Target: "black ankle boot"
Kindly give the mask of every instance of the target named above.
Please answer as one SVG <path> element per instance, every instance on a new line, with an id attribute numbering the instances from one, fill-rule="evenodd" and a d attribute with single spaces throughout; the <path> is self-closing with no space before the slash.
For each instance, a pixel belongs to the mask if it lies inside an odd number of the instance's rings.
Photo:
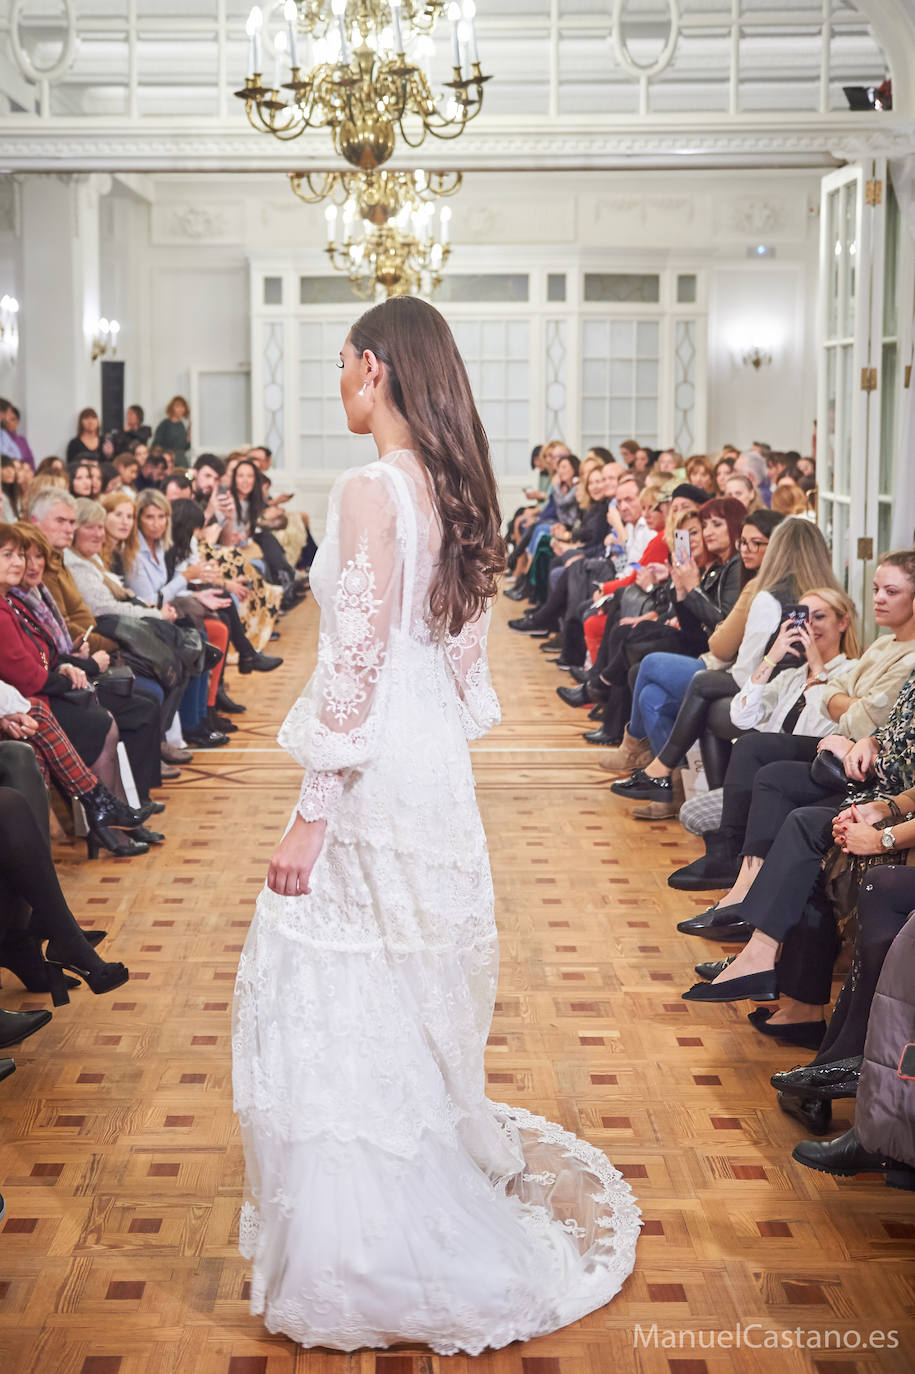
<path id="1" fill-rule="evenodd" d="M 153 804 L 148 802 L 135 809 L 111 794 L 100 781 L 91 791 L 76 797 L 85 810 L 88 828 L 132 829 L 141 824 L 152 814 Z"/>
<path id="2" fill-rule="evenodd" d="M 277 656 L 270 656 L 253 652 L 243 656 L 239 654 L 238 671 L 242 674 L 249 674 L 253 672 L 270 672 L 282 665 L 283 659 Z"/>
<path id="3" fill-rule="evenodd" d="M 705 832 L 703 836 L 706 852 L 703 857 L 671 873 L 668 878 L 668 885 L 677 890 L 697 891 L 729 889 L 737 879 L 741 865 L 740 855 L 735 855 L 731 835 L 721 829 Z"/>
<path id="4" fill-rule="evenodd" d="M 215 702 L 215 706 L 218 711 L 227 715 L 241 714 L 245 712 L 247 708 L 243 705 L 236 702 L 230 698 L 225 688 L 221 685 L 217 692 Z"/>

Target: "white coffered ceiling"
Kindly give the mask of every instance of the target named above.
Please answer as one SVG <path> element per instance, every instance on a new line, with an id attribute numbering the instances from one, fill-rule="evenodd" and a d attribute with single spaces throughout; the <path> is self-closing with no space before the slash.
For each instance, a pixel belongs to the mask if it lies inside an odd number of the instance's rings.
<path id="1" fill-rule="evenodd" d="M 445 167 L 515 167 L 649 165 L 815 165 L 854 154 L 856 143 L 880 134 L 888 152 L 915 149 L 915 0 L 653 0 L 619 0 L 618 35 L 613 32 L 615 0 L 476 0 L 483 69 L 492 73 L 483 113 L 458 141 L 445 145 L 429 140 L 419 160 Z M 10 0 L 0 34 L 0 159 L 4 167 L 127 170 L 238 168 L 253 170 L 334 164 L 329 135 L 314 132 L 288 145 L 249 129 L 242 104 L 232 97 L 246 75 L 244 24 L 251 0 Z M 841 87 L 878 84 L 892 70 L 898 106 L 894 114 L 849 113 Z M 656 62 L 674 23 L 678 31 L 670 60 L 653 79 L 640 79 L 635 69 Z M 446 35 L 440 32 L 433 76 L 446 77 Z"/>

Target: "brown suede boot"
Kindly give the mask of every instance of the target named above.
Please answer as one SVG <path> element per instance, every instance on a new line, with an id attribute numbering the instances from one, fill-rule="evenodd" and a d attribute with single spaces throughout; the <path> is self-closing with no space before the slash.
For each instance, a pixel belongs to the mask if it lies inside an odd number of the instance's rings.
<path id="1" fill-rule="evenodd" d="M 619 747 L 605 749 L 598 760 L 599 765 L 603 770 L 616 773 L 631 772 L 635 769 L 645 767 L 651 760 L 653 755 L 647 739 L 635 739 L 626 728 L 622 743 Z"/>

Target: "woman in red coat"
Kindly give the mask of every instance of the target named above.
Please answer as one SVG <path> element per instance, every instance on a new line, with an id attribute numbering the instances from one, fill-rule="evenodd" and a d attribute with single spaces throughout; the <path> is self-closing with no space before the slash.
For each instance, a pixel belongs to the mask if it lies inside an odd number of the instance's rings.
<path id="1" fill-rule="evenodd" d="M 63 730 L 85 762 L 104 783 L 120 788 L 116 759 L 117 727 L 111 716 L 89 696 L 75 700 L 64 695 L 76 691 L 90 692 L 85 671 L 75 662 L 65 661 L 39 623 L 26 614 L 21 602 L 15 607 L 8 594 L 21 580 L 25 565 L 24 537 L 12 526 L 0 523 L 0 677 L 30 699 L 34 698 L 48 705 Z M 102 785 L 81 798 L 89 828 L 89 854 L 94 857 L 100 846 L 127 857 L 147 851 L 149 845 L 117 833 L 119 829 L 133 829 L 141 825 L 154 808 L 149 802 L 136 811 Z"/>

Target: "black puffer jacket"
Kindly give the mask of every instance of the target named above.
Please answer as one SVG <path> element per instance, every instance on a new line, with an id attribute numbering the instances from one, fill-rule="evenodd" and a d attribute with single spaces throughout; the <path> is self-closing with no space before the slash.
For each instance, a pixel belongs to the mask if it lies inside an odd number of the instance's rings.
<path id="1" fill-rule="evenodd" d="M 896 937 L 887 954 L 877 986 L 869 1017 L 863 1064 L 858 1087 L 855 1111 L 855 1129 L 866 1150 L 915 1166 L 915 1080 L 899 1077 L 898 1068 L 905 1045 L 915 1042 L 915 917 L 914 913 Z"/>

